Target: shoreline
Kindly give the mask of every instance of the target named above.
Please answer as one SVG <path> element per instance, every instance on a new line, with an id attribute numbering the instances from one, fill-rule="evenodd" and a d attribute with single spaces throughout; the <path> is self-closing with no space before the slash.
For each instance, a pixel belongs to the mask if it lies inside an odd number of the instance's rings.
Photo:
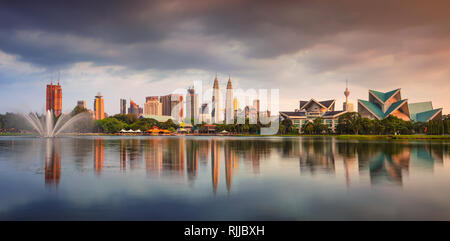
<path id="1" fill-rule="evenodd" d="M 301 134 L 297 135 L 293 134 L 275 135 L 244 134 L 216 135 L 218 134 L 186 134 L 164 135 L 138 135 L 126 134 L 128 135 L 121 134 L 99 133 L 72 133 L 74 134 L 61 135 L 64 136 L 207 136 L 230 137 L 334 137 L 338 139 L 352 139 L 367 140 L 374 139 L 397 140 L 450 140 L 450 135 L 426 135 L 422 134 L 412 135 L 350 135 L 329 134 L 321 135 Z M 32 134 L 24 133 L 0 133 L 0 137 L 4 137 L 33 136 Z"/>

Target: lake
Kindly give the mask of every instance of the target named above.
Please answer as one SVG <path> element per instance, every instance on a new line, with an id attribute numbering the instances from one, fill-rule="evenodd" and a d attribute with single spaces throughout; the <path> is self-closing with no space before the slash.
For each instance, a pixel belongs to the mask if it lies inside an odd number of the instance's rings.
<path id="1" fill-rule="evenodd" d="M 108 136 L 82 136 L 78 137 L 41 138 L 27 137 L 0 137 L 0 220 L 7 220 L 450 220 L 450 141 L 404 140 L 345 140 L 332 137 L 272 137 L 148 136 L 132 137 Z"/>

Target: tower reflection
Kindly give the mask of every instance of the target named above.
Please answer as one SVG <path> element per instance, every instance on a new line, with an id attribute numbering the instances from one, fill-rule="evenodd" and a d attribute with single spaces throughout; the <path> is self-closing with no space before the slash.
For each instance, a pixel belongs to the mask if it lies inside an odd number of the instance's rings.
<path id="1" fill-rule="evenodd" d="M 214 195 L 216 195 L 219 179 L 219 175 L 220 155 L 220 146 L 219 142 L 215 139 L 212 139 L 211 142 L 211 169 L 212 183 L 213 191 Z"/>
<path id="2" fill-rule="evenodd" d="M 197 177 L 198 170 L 199 154 L 199 143 L 194 140 L 190 139 L 185 141 L 186 143 L 186 160 L 188 179 L 190 181 L 194 181 Z"/>
<path id="3" fill-rule="evenodd" d="M 120 168 L 122 172 L 126 172 L 127 166 L 127 140 L 125 139 L 121 139 L 120 142 Z"/>
<path id="4" fill-rule="evenodd" d="M 45 182 L 46 186 L 54 186 L 58 187 L 60 181 L 61 175 L 61 162 L 60 145 L 59 140 L 54 140 L 50 138 L 47 138 L 46 143 L 46 147 L 45 170 Z"/>
<path id="5" fill-rule="evenodd" d="M 232 183 L 233 173 L 238 167 L 238 157 L 232 146 L 230 142 L 228 142 L 225 146 L 225 152 L 224 150 L 225 158 L 225 173 L 227 190 L 228 194 L 231 190 L 231 187 Z"/>
<path id="6" fill-rule="evenodd" d="M 104 142 L 103 138 L 98 138 L 94 140 L 94 170 L 98 176 L 99 175 L 100 175 L 103 170 L 104 162 Z"/>
<path id="7" fill-rule="evenodd" d="M 144 145 L 144 155 L 146 168 L 147 176 L 160 176 L 161 172 L 163 169 L 163 144 L 164 140 L 151 138 L 153 139 L 148 140 Z"/>

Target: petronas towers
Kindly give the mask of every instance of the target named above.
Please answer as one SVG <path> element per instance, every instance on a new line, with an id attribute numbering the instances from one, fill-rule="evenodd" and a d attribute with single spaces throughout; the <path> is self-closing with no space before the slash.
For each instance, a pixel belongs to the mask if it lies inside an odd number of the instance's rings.
<path id="1" fill-rule="evenodd" d="M 228 79 L 226 91 L 225 108 L 224 112 L 222 110 L 221 112 L 220 101 L 220 92 L 218 79 L 217 75 L 215 76 L 213 87 L 212 106 L 212 110 L 211 114 L 213 123 L 219 123 L 223 120 L 221 114 L 222 113 L 224 113 L 225 122 L 225 123 L 230 124 L 234 122 L 234 105 L 233 90 L 232 85 L 231 78 Z"/>

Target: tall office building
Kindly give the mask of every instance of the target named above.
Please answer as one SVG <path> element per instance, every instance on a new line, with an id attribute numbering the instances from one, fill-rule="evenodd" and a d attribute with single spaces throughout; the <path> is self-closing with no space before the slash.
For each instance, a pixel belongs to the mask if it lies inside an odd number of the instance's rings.
<path id="1" fill-rule="evenodd" d="M 126 105 L 127 107 L 126 101 L 127 103 L 126 99 L 120 99 L 120 114 L 124 114 L 123 115 L 127 114 L 127 109 Z"/>
<path id="2" fill-rule="evenodd" d="M 230 76 L 227 85 L 226 94 L 225 113 L 225 120 L 226 124 L 232 124 L 234 121 L 234 117 L 233 92 L 231 79 Z"/>
<path id="3" fill-rule="evenodd" d="M 130 98 L 130 107 L 128 109 L 128 114 L 133 114 L 137 116 L 141 115 L 142 113 L 143 115 L 143 109 L 133 101 Z"/>
<path id="4" fill-rule="evenodd" d="M 57 116 L 59 116 L 62 112 L 62 90 L 58 79 L 58 81 L 57 85 L 53 85 L 52 81 L 51 84 L 47 85 L 46 94 L 46 110 L 49 111 L 47 110 L 53 111 L 53 113 Z"/>
<path id="5" fill-rule="evenodd" d="M 159 100 L 159 97 L 157 96 L 148 96 L 150 97 L 146 97 L 146 101 L 144 105 L 144 114 L 147 115 L 158 115 L 158 116 L 162 115 L 162 104 Z"/>
<path id="6" fill-rule="evenodd" d="M 199 108 L 198 103 L 198 94 L 195 93 L 195 89 L 193 88 L 189 88 L 186 100 L 186 117 L 192 119 L 196 120 L 199 116 L 198 112 Z"/>
<path id="7" fill-rule="evenodd" d="M 172 116 L 177 120 L 182 120 L 184 115 L 183 100 L 183 96 L 179 94 L 172 94 L 168 95 L 159 97 L 162 104 L 162 114 L 167 116 L 171 116 L 173 111 L 179 115 L 177 116 Z M 177 108 L 176 110 L 174 109 Z"/>
<path id="8" fill-rule="evenodd" d="M 200 111 L 199 118 L 200 122 L 210 123 L 211 121 L 211 113 L 209 113 L 208 105 L 209 104 L 205 103 L 200 107 Z"/>
<path id="9" fill-rule="evenodd" d="M 94 106 L 94 116 L 95 120 L 101 120 L 105 118 L 104 107 L 104 100 L 100 92 L 99 91 L 96 97 L 95 95 Z"/>
<path id="10" fill-rule="evenodd" d="M 218 80 L 217 75 L 216 75 L 213 86 L 212 106 L 211 114 L 213 123 L 219 123 L 220 119 L 220 93 Z"/>

